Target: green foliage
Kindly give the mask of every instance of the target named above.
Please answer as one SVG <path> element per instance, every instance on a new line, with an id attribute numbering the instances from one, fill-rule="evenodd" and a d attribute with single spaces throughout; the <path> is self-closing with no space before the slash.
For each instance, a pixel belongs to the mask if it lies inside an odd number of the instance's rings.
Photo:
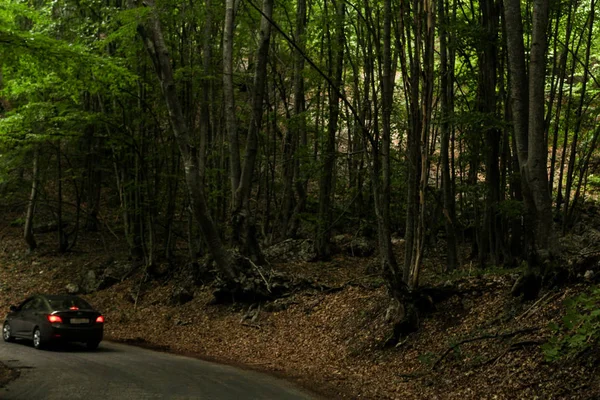
<path id="1" fill-rule="evenodd" d="M 591 186 L 592 190 L 596 191 L 600 190 L 600 175 L 590 174 L 588 177 L 588 184 Z"/>
<path id="2" fill-rule="evenodd" d="M 508 199 L 499 203 L 498 207 L 501 214 L 505 216 L 509 220 L 513 220 L 520 217 L 524 215 L 524 205 L 522 201 L 512 199 Z"/>
<path id="3" fill-rule="evenodd" d="M 545 356 L 548 361 L 556 361 L 565 358 L 572 358 L 597 345 L 600 332 L 600 287 L 596 287 L 589 292 L 566 300 L 566 312 L 562 319 L 561 323 L 550 322 L 549 327 L 553 332 L 553 336 L 542 347 Z"/>
<path id="4" fill-rule="evenodd" d="M 23 218 L 18 218 L 12 221 L 11 220 L 10 226 L 13 227 L 23 227 L 25 224 L 25 219 Z"/>
<path id="5" fill-rule="evenodd" d="M 423 353 L 418 356 L 418 360 L 423 364 L 427 366 L 427 367 L 431 367 L 434 363 L 436 359 L 436 354 L 432 352 L 427 352 Z"/>
<path id="6" fill-rule="evenodd" d="M 457 269 L 450 272 L 438 275 L 438 282 L 441 284 L 449 280 L 457 280 L 466 277 L 475 277 L 491 275 L 495 276 L 512 275 L 521 272 L 525 272 L 528 267 L 526 262 L 524 262 L 516 268 L 507 268 L 500 266 L 489 266 L 484 268 L 474 267 Z"/>

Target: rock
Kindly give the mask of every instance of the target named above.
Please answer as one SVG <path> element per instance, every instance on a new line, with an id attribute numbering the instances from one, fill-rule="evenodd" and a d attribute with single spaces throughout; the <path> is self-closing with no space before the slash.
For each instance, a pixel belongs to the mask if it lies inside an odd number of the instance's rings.
<path id="1" fill-rule="evenodd" d="M 311 261 L 317 257 L 313 247 L 313 241 L 308 239 L 288 239 L 271 246 L 264 250 L 264 255 L 268 260 L 272 262 Z"/>
<path id="2" fill-rule="evenodd" d="M 403 247 L 405 244 L 405 239 L 400 237 L 393 236 L 391 240 L 392 244 L 396 246 L 400 246 Z"/>
<path id="3" fill-rule="evenodd" d="M 153 277 L 158 278 L 166 276 L 170 271 L 170 265 L 167 263 L 159 263 L 153 265 L 148 268 L 148 273 Z"/>
<path id="4" fill-rule="evenodd" d="M 131 272 L 135 269 L 131 263 L 119 263 L 115 261 L 108 266 L 104 271 L 98 283 L 96 290 L 102 290 L 121 282 L 128 277 Z"/>
<path id="5" fill-rule="evenodd" d="M 78 294 L 80 291 L 80 289 L 78 285 L 74 283 L 68 283 L 65 288 L 68 294 Z"/>
<path id="6" fill-rule="evenodd" d="M 193 291 L 190 289 L 180 285 L 176 285 L 173 289 L 170 299 L 172 305 L 182 305 L 192 300 L 194 297 Z"/>
<path id="7" fill-rule="evenodd" d="M 96 272 L 93 270 L 89 270 L 84 273 L 81 280 L 80 287 L 83 293 L 90 293 L 98 289 L 98 282 Z"/>
<path id="8" fill-rule="evenodd" d="M 364 257 L 368 257 L 372 255 L 375 251 L 375 246 L 373 242 L 368 240 L 363 237 L 353 238 L 346 248 L 347 253 L 353 256 Z"/>
<path id="9" fill-rule="evenodd" d="M 593 280 L 595 275 L 593 270 L 587 270 L 584 275 L 584 279 L 588 281 L 592 281 Z"/>
<path id="10" fill-rule="evenodd" d="M 375 246 L 373 242 L 364 237 L 353 236 L 347 235 L 337 235 L 332 238 L 332 242 L 336 248 L 339 252 L 347 254 L 351 256 L 362 257 L 367 257 L 373 254 L 375 250 Z"/>

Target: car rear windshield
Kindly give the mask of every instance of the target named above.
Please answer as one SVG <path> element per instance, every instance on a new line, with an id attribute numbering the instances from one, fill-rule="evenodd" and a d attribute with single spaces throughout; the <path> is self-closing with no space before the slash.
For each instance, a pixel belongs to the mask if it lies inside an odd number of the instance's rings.
<path id="1" fill-rule="evenodd" d="M 92 309 L 91 305 L 90 305 L 85 301 L 77 297 L 57 297 L 55 298 L 49 298 L 48 300 L 52 309 L 57 310 L 65 309 L 69 309 L 73 307 L 77 307 L 79 309 Z"/>

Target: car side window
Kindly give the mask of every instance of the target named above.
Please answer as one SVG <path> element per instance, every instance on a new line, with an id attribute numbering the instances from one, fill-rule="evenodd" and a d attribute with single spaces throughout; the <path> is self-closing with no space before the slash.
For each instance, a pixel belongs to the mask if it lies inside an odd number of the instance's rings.
<path id="1" fill-rule="evenodd" d="M 33 303 L 31 307 L 32 310 L 41 310 L 43 306 L 43 301 L 41 298 L 37 297 L 31 302 Z"/>
<path id="2" fill-rule="evenodd" d="M 33 305 L 35 299 L 30 299 L 32 300 L 29 300 L 23 304 L 21 305 L 20 310 L 23 311 L 29 310 L 32 309 Z"/>

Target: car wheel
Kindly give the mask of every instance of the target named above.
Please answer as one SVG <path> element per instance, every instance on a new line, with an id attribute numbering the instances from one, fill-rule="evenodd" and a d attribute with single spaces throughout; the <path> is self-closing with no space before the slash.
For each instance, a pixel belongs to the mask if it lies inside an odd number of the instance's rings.
<path id="1" fill-rule="evenodd" d="M 33 335 L 33 339 L 32 337 L 33 342 L 33 346 L 37 349 L 42 349 L 44 346 L 44 344 L 42 340 L 42 337 L 40 329 L 37 326 L 34 330 Z"/>
<path id="2" fill-rule="evenodd" d="M 9 322 L 5 322 L 3 326 L 3 337 L 4 341 L 9 342 L 15 341 L 14 340 L 14 336 L 12 336 L 11 326 L 10 326 Z"/>
<path id="3" fill-rule="evenodd" d="M 86 343 L 86 347 L 90 350 L 94 350 L 98 348 L 100 342 L 98 341 L 90 341 Z"/>

